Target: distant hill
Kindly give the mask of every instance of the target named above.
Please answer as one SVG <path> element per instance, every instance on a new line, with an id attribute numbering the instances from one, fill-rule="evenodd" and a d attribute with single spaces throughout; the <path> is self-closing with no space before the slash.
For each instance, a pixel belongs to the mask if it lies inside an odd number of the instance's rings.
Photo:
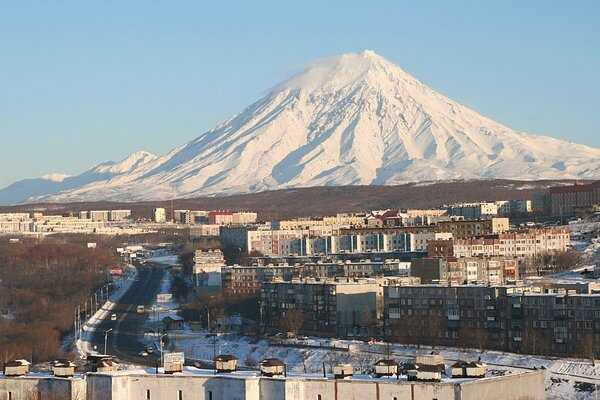
<path id="1" fill-rule="evenodd" d="M 172 201 L 138 202 L 88 202 L 66 203 L 42 203 L 14 206 L 0 207 L 0 212 L 37 210 L 57 214 L 73 211 L 96 209 L 114 209 L 121 208 L 132 209 L 135 217 L 150 217 L 153 207 L 162 207 L 180 209 L 210 210 L 214 209 L 253 210 L 258 212 L 261 219 L 267 220 L 311 215 L 315 216 L 332 215 L 341 212 L 357 212 L 375 209 L 435 207 L 452 202 L 531 198 L 534 193 L 544 191 L 547 187 L 566 184 L 573 184 L 572 180 L 517 181 L 509 180 L 485 180 L 483 181 L 461 181 L 426 184 L 410 184 L 390 186 L 353 186 L 317 187 L 279 190 L 219 197 L 202 197 L 191 199 L 177 199 Z"/>

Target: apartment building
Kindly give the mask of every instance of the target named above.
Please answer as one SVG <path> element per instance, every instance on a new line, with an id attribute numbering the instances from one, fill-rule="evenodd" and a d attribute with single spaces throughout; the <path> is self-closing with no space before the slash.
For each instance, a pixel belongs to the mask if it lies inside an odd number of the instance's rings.
<path id="1" fill-rule="evenodd" d="M 498 213 L 498 208 L 496 203 L 492 202 L 478 202 L 474 203 L 463 203 L 451 205 L 447 209 L 448 215 L 455 216 L 460 216 L 468 220 L 474 220 L 496 216 Z"/>
<path id="2" fill-rule="evenodd" d="M 313 218 L 309 217 L 305 218 L 298 218 L 287 220 L 283 220 L 279 221 L 279 228 L 283 230 L 305 230 L 320 227 L 325 227 L 340 228 L 344 227 L 348 228 L 353 227 L 361 227 L 365 226 L 365 222 L 366 214 L 356 214 L 340 213 L 335 216 L 328 216 L 317 218 Z"/>
<path id="3" fill-rule="evenodd" d="M 265 283 L 261 291 L 261 326 L 267 330 L 282 330 L 281 321 L 292 316 L 298 319 L 301 331 L 322 335 L 365 335 L 374 334 L 379 330 L 378 325 L 383 308 L 383 288 L 377 280 L 371 279 L 348 279 L 334 280 L 317 280 L 313 279 L 295 280 L 289 282 L 277 281 Z"/>
<path id="4" fill-rule="evenodd" d="M 28 213 L 0 213 L 0 221 L 27 221 L 31 219 L 30 214 Z"/>
<path id="5" fill-rule="evenodd" d="M 304 242 L 302 239 L 310 233 L 304 230 L 285 230 L 264 230 L 248 231 L 247 250 L 249 254 L 256 252 L 270 256 L 277 256 L 295 254 L 304 254 Z"/>
<path id="6" fill-rule="evenodd" d="M 505 315 L 500 313 L 507 309 L 508 299 L 507 294 L 526 290 L 522 287 L 511 286 L 462 285 L 458 286 L 436 285 L 403 286 L 395 285 L 388 285 L 383 288 L 384 298 L 384 323 L 386 334 L 391 337 L 402 338 L 408 342 L 425 343 L 454 346 L 463 345 L 499 348 L 506 348 L 508 339 L 506 329 Z"/>
<path id="7" fill-rule="evenodd" d="M 253 224 L 257 222 L 257 218 L 258 216 L 256 212 L 242 211 L 244 212 L 234 212 L 232 216 L 232 224 L 236 225 L 240 225 Z"/>
<path id="8" fill-rule="evenodd" d="M 153 213 L 153 218 L 154 222 L 159 223 L 165 223 L 167 219 L 166 212 L 165 208 L 160 207 L 158 208 L 154 208 Z"/>
<path id="9" fill-rule="evenodd" d="M 600 351 L 600 294 L 536 293 L 536 288 L 528 286 L 494 286 L 472 285 L 449 286 L 445 285 L 425 285 L 411 286 L 389 285 L 383 287 L 384 299 L 384 322 L 386 334 L 408 342 L 485 348 L 516 352 L 590 357 Z"/>
<path id="10" fill-rule="evenodd" d="M 401 276 L 409 276 L 411 263 L 390 259 L 392 260 L 379 261 L 365 260 L 353 261 L 321 262 L 307 262 L 296 266 L 299 272 L 298 276 L 302 277 L 325 278 L 348 277 L 364 277 Z"/>
<path id="11" fill-rule="evenodd" d="M 522 231 L 516 231 L 503 233 L 495 236 L 478 238 L 464 239 L 453 239 L 453 255 L 457 257 L 490 256 L 518 257 L 523 258 L 531 257 L 542 254 L 560 252 L 566 251 L 570 245 L 570 233 L 567 229 L 548 228 L 546 229 L 533 229 Z M 440 249 L 443 247 L 438 241 L 432 244 L 432 249 L 436 247 Z"/>
<path id="12" fill-rule="evenodd" d="M 33 221 L 28 213 L 0 213 L 0 234 L 9 233 L 24 233 L 32 231 L 32 225 Z"/>
<path id="13" fill-rule="evenodd" d="M 576 210 L 580 208 L 589 208 L 594 206 L 600 204 L 600 180 L 589 184 L 577 184 L 570 186 L 560 186 L 550 188 L 548 192 L 551 211 L 552 215 L 561 217 L 566 216 L 571 216 L 575 215 Z"/>
<path id="14" fill-rule="evenodd" d="M 435 225 L 437 232 L 448 232 L 452 234 L 453 238 L 460 239 L 470 238 L 488 235 L 500 234 L 509 231 L 510 228 L 509 219 L 501 217 L 502 218 L 494 218 L 474 220 L 463 220 L 441 221 Z"/>
<path id="15" fill-rule="evenodd" d="M 123 209 L 119 210 L 110 210 L 109 215 L 109 220 L 113 222 L 126 221 L 131 219 L 131 210 Z"/>
<path id="16" fill-rule="evenodd" d="M 193 225 L 189 227 L 190 236 L 191 238 L 210 237 L 219 237 L 222 226 L 221 225 L 203 224 L 201 225 Z"/>
<path id="17" fill-rule="evenodd" d="M 87 212 L 89 217 L 92 221 L 109 221 L 110 219 L 110 211 L 108 210 L 91 210 Z"/>
<path id="18" fill-rule="evenodd" d="M 261 289 L 265 283 L 278 279 L 281 280 L 290 281 L 299 271 L 296 267 L 289 265 L 248 266 L 243 266 L 236 265 L 223 267 L 221 271 L 223 292 L 227 296 L 239 295 L 248 296 L 255 296 L 259 294 Z"/>
<path id="19" fill-rule="evenodd" d="M 558 293 L 542 294 L 530 292 L 508 296 L 507 311 L 508 320 L 506 324 L 507 350 L 517 352 L 528 352 L 557 355 L 572 355 L 589 358 L 595 357 L 600 351 L 600 294 L 572 294 Z"/>
<path id="20" fill-rule="evenodd" d="M 207 287 L 222 287 L 222 268 L 225 267 L 225 262 L 223 254 L 221 250 L 217 249 L 215 250 L 196 250 L 194 254 L 193 278 L 196 286 Z"/>
<path id="21" fill-rule="evenodd" d="M 58 215 L 54 216 L 42 216 L 33 220 L 31 227 L 33 232 L 42 233 L 94 233 L 98 230 L 105 227 L 106 221 L 101 220 L 101 221 L 90 219 L 80 219 L 77 217 L 65 217 Z"/>

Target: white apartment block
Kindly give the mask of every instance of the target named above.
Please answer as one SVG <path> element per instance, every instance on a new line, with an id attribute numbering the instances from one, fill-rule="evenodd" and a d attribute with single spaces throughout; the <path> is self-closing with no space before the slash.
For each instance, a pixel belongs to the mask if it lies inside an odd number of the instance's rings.
<path id="1" fill-rule="evenodd" d="M 93 221 L 109 221 L 110 219 L 110 211 L 108 210 L 90 210 L 89 213 L 89 218 Z"/>
<path id="2" fill-rule="evenodd" d="M 27 221 L 31 219 L 29 213 L 0 213 L 0 221 Z"/>
<path id="3" fill-rule="evenodd" d="M 155 208 L 153 211 L 153 216 L 154 222 L 161 223 L 167 222 L 166 221 L 166 212 L 165 208 Z"/>
<path id="4" fill-rule="evenodd" d="M 318 255 L 345 253 L 391 252 L 426 252 L 429 240 L 452 239 L 452 233 L 410 233 L 398 232 L 394 233 L 380 232 L 349 234 L 341 234 L 337 233 L 329 227 L 322 232 L 314 229 L 296 230 L 264 230 L 248 231 L 247 252 L 259 252 L 266 256 Z"/>
<path id="5" fill-rule="evenodd" d="M 232 215 L 232 224 L 243 225 L 256 223 L 257 219 L 258 216 L 256 212 L 234 212 Z"/>
<path id="6" fill-rule="evenodd" d="M 570 234 L 568 230 L 562 229 L 533 229 L 528 231 L 503 233 L 494 238 L 460 239 L 454 241 L 453 245 L 454 256 L 459 257 L 496 256 L 525 258 L 547 253 L 560 252 L 566 251 L 570 245 Z"/>
<path id="7" fill-rule="evenodd" d="M 194 281 L 196 286 L 221 287 L 222 279 L 222 268 L 225 267 L 225 262 L 222 251 L 217 249 L 218 250 L 210 250 L 206 251 L 200 250 L 195 250 L 193 271 Z"/>
<path id="8" fill-rule="evenodd" d="M 114 222 L 123 221 L 129 220 L 131 217 L 131 210 L 110 210 L 109 220 Z"/>
<path id="9" fill-rule="evenodd" d="M 455 204 L 448 207 L 448 214 L 452 216 L 463 216 L 465 219 L 474 220 L 498 215 L 498 207 L 496 203 L 488 202 L 480 202 L 476 203 L 465 203 Z"/>

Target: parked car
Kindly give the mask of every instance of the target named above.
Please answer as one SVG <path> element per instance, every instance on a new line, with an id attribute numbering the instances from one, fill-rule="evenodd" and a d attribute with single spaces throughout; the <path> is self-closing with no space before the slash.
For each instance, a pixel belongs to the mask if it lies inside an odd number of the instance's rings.
<path id="1" fill-rule="evenodd" d="M 142 357 L 146 357 L 148 356 L 148 352 L 147 352 L 144 350 L 138 353 L 138 355 Z"/>
<path id="2" fill-rule="evenodd" d="M 114 312 L 112 315 L 111 313 L 111 321 L 115 321 L 117 320 L 117 316 Z"/>

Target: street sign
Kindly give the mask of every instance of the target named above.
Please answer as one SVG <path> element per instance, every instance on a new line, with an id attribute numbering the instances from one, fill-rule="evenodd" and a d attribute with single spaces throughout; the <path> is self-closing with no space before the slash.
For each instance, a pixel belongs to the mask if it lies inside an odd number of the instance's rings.
<path id="1" fill-rule="evenodd" d="M 157 303 L 163 303 L 170 302 L 172 299 L 172 294 L 170 293 L 160 293 L 162 294 L 157 294 L 156 299 Z"/>
<path id="2" fill-rule="evenodd" d="M 163 358 L 164 365 L 164 369 L 165 373 L 182 372 L 185 360 L 184 353 L 182 352 L 173 352 L 171 353 L 164 353 Z"/>

